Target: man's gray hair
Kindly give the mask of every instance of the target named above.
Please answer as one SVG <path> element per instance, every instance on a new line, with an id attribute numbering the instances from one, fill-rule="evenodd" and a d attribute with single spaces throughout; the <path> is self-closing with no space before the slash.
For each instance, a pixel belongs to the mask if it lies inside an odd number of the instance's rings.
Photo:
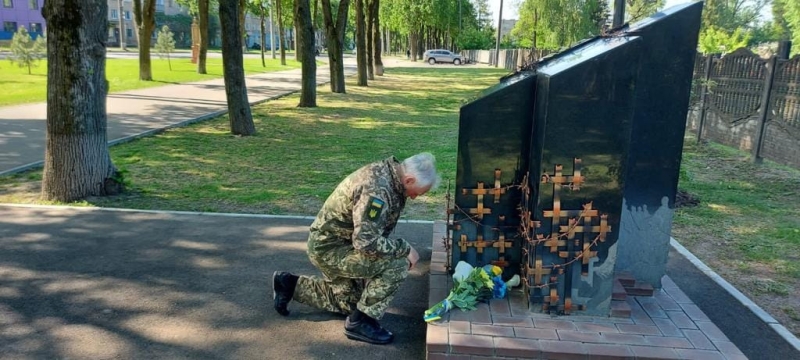
<path id="1" fill-rule="evenodd" d="M 416 179 L 417 185 L 421 187 L 426 187 L 430 185 L 432 190 L 438 186 L 440 181 L 440 176 L 437 174 L 435 164 L 435 157 L 430 153 L 424 152 L 405 159 L 402 164 L 404 174 L 409 175 Z"/>

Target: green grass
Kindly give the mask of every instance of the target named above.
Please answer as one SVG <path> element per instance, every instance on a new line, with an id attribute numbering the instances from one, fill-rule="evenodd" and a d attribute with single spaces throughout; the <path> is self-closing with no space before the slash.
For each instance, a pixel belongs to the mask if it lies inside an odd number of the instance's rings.
<path id="1" fill-rule="evenodd" d="M 108 198 L 89 199 L 88 203 L 98 206 L 199 211 L 234 212 L 313 215 L 330 192 L 342 178 L 362 165 L 394 155 L 401 159 L 422 151 L 430 151 L 437 156 L 439 170 L 446 180 L 455 176 L 458 110 L 462 102 L 495 83 L 506 72 L 493 69 L 392 69 L 365 88 L 355 86 L 353 77 L 348 79 L 347 94 L 331 94 L 327 85 L 318 88 L 318 108 L 297 108 L 298 99 L 296 95 L 265 103 L 252 108 L 258 133 L 250 137 L 230 136 L 226 117 L 167 132 L 111 148 L 112 157 L 117 167 L 126 171 L 131 191 L 125 195 Z M 36 202 L 39 171 L 0 180 L 0 202 Z M 443 214 L 445 187 L 410 202 L 407 213 L 410 218 L 429 219 Z"/>
<path id="2" fill-rule="evenodd" d="M 109 82 L 109 92 L 116 92 L 160 86 L 171 83 L 179 83 L 209 80 L 222 77 L 222 58 L 207 58 L 207 74 L 197 74 L 196 69 L 196 64 L 192 64 L 188 58 L 171 59 L 172 68 L 170 72 L 168 61 L 153 55 L 152 61 L 152 70 L 154 81 L 139 81 L 139 68 L 137 59 L 106 59 L 106 77 Z M 0 84 L 6 85 L 4 96 L 0 97 L 0 106 L 46 101 L 47 64 L 46 60 L 39 61 L 36 67 L 32 68 L 32 74 L 28 75 L 28 68 L 21 68 L 7 60 L 2 60 L 0 64 Z M 246 74 L 294 69 L 300 67 L 300 63 L 287 57 L 287 66 L 281 66 L 279 59 L 273 60 L 269 57 L 266 61 L 266 67 L 262 67 L 260 58 L 245 58 L 244 62 Z"/>

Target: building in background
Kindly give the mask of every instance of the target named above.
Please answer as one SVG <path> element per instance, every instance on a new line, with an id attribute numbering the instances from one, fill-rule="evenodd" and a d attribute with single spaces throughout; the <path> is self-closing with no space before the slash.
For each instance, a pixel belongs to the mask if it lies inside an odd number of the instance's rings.
<path id="1" fill-rule="evenodd" d="M 158 32 L 164 24 L 164 18 L 169 18 L 170 22 L 169 26 L 175 37 L 177 47 L 187 47 L 191 46 L 191 35 L 190 29 L 191 19 L 188 13 L 188 9 L 178 4 L 177 0 L 156 0 L 156 26 L 152 35 L 153 43 L 154 44 Z M 120 6 L 120 0 L 108 0 L 108 9 L 109 31 L 108 35 L 107 46 L 112 47 L 120 47 L 120 21 L 122 21 L 125 34 L 124 38 L 127 45 L 134 47 L 138 45 L 138 40 L 135 29 L 133 9 L 133 4 L 132 0 L 121 0 L 121 9 Z M 184 18 L 179 21 L 175 21 L 171 18 L 175 17 L 181 14 Z"/>
<path id="2" fill-rule="evenodd" d="M 44 0 L 0 0 L 0 24 L 2 24 L 2 28 L 0 28 L 0 43 L 6 44 L 10 42 L 15 32 L 21 27 L 25 27 L 34 39 L 45 33 L 46 29 L 45 21 L 41 13 L 41 9 L 44 4 Z"/>

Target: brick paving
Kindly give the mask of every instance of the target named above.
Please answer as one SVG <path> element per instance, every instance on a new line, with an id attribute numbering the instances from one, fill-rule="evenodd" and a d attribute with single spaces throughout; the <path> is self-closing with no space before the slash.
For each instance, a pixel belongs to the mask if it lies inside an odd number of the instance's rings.
<path id="1" fill-rule="evenodd" d="M 530 312 L 522 291 L 518 289 L 511 291 L 506 299 L 492 300 L 490 304 L 481 304 L 473 311 L 453 310 L 439 321 L 427 324 L 426 347 L 427 359 L 620 359 L 719 359 L 738 360 L 747 358 L 679 288 L 668 276 L 662 279 L 662 289 L 653 290 L 653 296 L 628 296 L 623 300 L 630 308 L 630 317 L 555 316 Z M 430 307 L 446 297 L 452 287 L 451 278 L 445 270 L 446 255 L 442 239 L 445 234 L 445 224 L 437 221 L 434 226 L 429 298 Z"/>

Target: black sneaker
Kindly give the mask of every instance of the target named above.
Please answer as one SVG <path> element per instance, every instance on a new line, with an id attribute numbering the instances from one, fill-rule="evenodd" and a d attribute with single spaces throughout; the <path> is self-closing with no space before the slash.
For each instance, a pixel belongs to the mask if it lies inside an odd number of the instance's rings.
<path id="1" fill-rule="evenodd" d="M 287 272 L 283 272 L 275 271 L 273 275 L 273 290 L 274 308 L 281 316 L 288 316 L 290 312 L 288 311 L 287 306 L 292 299 L 294 290 L 290 284 L 290 279 L 293 275 Z"/>
<path id="2" fill-rule="evenodd" d="M 365 315 L 360 321 L 354 322 L 348 317 L 345 322 L 345 336 L 350 339 L 379 345 L 388 344 L 393 341 L 393 334 L 387 330 L 381 327 L 377 321 Z"/>

